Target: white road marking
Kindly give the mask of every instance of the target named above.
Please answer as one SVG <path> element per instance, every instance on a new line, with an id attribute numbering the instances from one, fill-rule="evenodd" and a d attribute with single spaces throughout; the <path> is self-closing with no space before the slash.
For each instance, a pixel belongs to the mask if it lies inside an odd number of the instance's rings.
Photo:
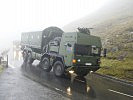
<path id="1" fill-rule="evenodd" d="M 55 88 L 55 90 L 59 91 L 63 91 L 57 88 Z"/>
<path id="2" fill-rule="evenodd" d="M 108 89 L 109 91 L 119 94 L 129 97 L 133 98 L 133 96 L 128 94 L 127 94 L 117 91 L 110 89 Z"/>
<path id="3" fill-rule="evenodd" d="M 9 67 L 14 68 L 15 68 L 12 64 L 8 63 Z"/>

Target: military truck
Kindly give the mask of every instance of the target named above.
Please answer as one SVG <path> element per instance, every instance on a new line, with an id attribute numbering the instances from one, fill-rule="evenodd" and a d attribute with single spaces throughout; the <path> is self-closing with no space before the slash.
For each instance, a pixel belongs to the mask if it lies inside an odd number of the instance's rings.
<path id="1" fill-rule="evenodd" d="M 83 76 L 87 75 L 90 71 L 95 71 L 99 69 L 100 67 L 100 55 L 102 46 L 101 44 L 101 40 L 100 38 L 96 36 L 90 35 L 90 32 L 88 28 L 78 28 L 78 31 L 76 32 L 63 32 L 60 28 L 54 27 L 48 27 L 42 31 L 32 32 L 28 32 L 22 33 L 21 40 L 21 45 L 23 52 L 23 56 L 24 62 L 31 64 L 32 64 L 35 59 L 40 60 L 40 67 L 45 71 L 50 72 L 52 68 L 53 70 L 53 71 L 56 76 L 61 76 L 65 74 L 63 73 L 75 73 L 79 76 Z"/>

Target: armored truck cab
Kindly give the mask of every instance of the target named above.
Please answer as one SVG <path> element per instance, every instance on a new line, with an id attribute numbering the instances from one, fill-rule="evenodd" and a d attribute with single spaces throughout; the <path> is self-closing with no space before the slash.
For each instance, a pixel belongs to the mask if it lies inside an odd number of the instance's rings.
<path id="1" fill-rule="evenodd" d="M 52 38 L 45 37 L 43 34 L 45 33 L 34 32 L 35 34 L 36 40 L 34 40 L 32 36 L 27 34 L 32 34 L 30 33 L 24 33 L 28 35 L 28 37 L 24 37 L 27 35 L 22 34 L 22 41 L 23 49 L 24 61 L 31 63 L 36 59 L 40 60 L 40 65 L 42 69 L 48 72 L 53 68 L 53 71 L 56 76 L 62 76 L 65 72 L 69 72 L 73 73 L 73 72 L 80 76 L 84 76 L 88 74 L 91 71 L 95 71 L 99 69 L 100 67 L 100 59 L 101 47 L 102 47 L 100 38 L 92 35 L 88 34 L 88 31 L 81 31 L 82 29 L 78 32 L 68 32 L 66 33 L 62 31 L 60 31 L 60 34 L 53 33 L 57 35 L 54 35 Z M 31 38 L 31 41 L 30 39 L 26 41 L 30 41 L 28 46 L 27 43 L 24 44 L 23 40 L 25 40 L 23 38 Z M 38 47 L 33 45 L 35 44 L 33 43 L 38 44 Z M 37 38 L 39 35 L 41 39 Z M 48 31 L 51 33 L 52 29 L 51 31 Z M 45 40 L 45 44 L 44 42 Z"/>
<path id="2" fill-rule="evenodd" d="M 100 67 L 100 61 L 101 47 L 102 47 L 100 38 L 95 36 L 89 35 L 84 33 L 76 32 L 71 32 L 67 33 L 64 33 L 62 37 L 60 47 L 59 54 L 62 55 L 63 55 L 66 68 L 68 68 L 72 70 L 76 73 L 81 76 L 83 76 L 87 74 L 91 71 L 95 71 L 99 69 Z"/>

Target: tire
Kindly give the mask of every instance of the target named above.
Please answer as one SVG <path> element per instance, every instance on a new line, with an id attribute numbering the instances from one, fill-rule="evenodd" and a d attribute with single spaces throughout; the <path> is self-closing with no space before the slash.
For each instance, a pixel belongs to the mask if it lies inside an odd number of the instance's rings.
<path id="1" fill-rule="evenodd" d="M 41 62 L 41 67 L 44 71 L 49 72 L 51 71 L 52 67 L 51 65 L 50 67 L 50 62 L 48 58 L 45 57 Z"/>
<path id="2" fill-rule="evenodd" d="M 64 75 L 64 67 L 61 61 L 56 61 L 54 64 L 53 71 L 55 75 L 55 76 L 60 77 Z"/>
<path id="3" fill-rule="evenodd" d="M 28 60 L 28 53 L 25 51 L 23 51 L 23 61 L 26 63 Z"/>
<path id="4" fill-rule="evenodd" d="M 32 64 L 34 60 L 32 57 L 32 54 L 30 53 L 28 53 L 28 61 L 26 61 L 30 64 Z"/>

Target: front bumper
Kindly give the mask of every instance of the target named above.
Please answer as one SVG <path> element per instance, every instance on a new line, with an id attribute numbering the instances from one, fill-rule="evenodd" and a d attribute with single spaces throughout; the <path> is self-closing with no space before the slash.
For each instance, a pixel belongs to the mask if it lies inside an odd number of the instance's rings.
<path id="1" fill-rule="evenodd" d="M 94 71 L 94 72 L 98 70 L 100 67 L 101 66 L 72 66 L 70 67 L 69 67 L 65 70 L 67 71 L 74 70 L 75 73 L 82 72 L 87 72 Z"/>

